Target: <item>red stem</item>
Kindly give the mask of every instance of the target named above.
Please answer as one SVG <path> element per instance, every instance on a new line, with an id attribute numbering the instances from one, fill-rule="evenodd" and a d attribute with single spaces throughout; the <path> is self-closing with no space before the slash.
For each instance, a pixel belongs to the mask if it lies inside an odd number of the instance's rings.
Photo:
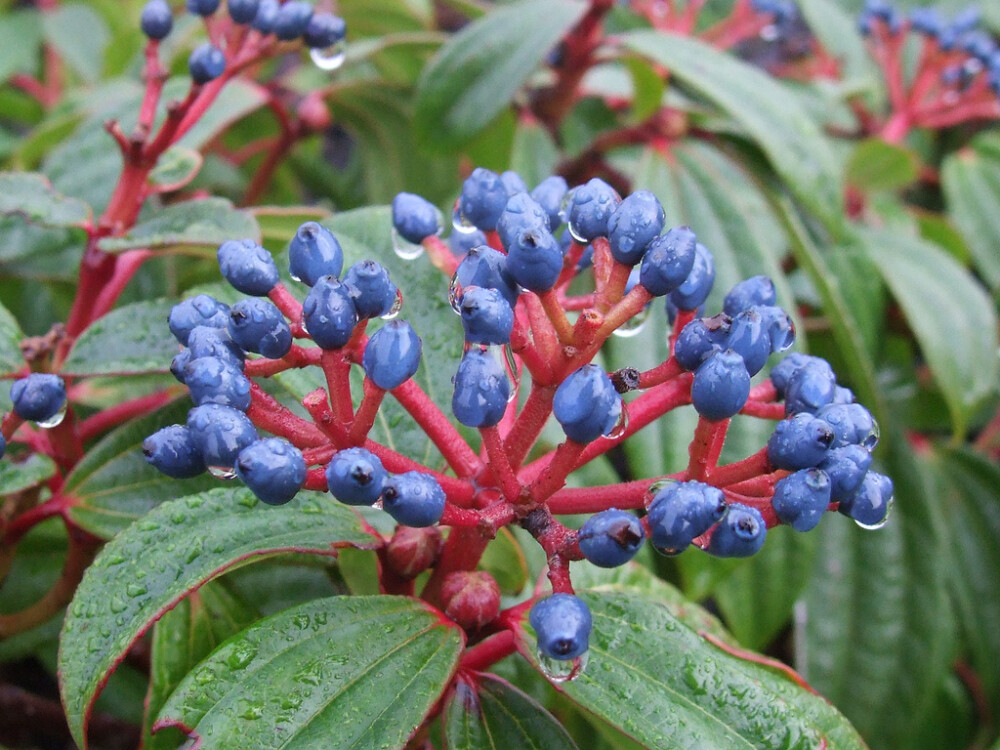
<path id="1" fill-rule="evenodd" d="M 180 386 L 173 386 L 165 390 L 133 399 L 105 409 L 81 421 L 76 432 L 80 441 L 86 442 L 102 434 L 113 427 L 117 426 L 130 419 L 149 414 L 160 409 L 181 395 L 185 389 Z"/>
<path id="2" fill-rule="evenodd" d="M 512 467 L 510 459 L 505 450 L 504 444 L 500 437 L 498 429 L 494 427 L 480 428 L 480 433 L 489 458 L 488 467 L 494 478 L 499 484 L 505 498 L 508 502 L 517 504 L 527 497 L 522 498 L 522 488 Z"/>
<path id="3" fill-rule="evenodd" d="M 380 406 L 386 393 L 384 389 L 378 387 L 366 377 L 363 382 L 363 396 L 349 433 L 349 442 L 353 445 L 359 445 L 363 444 L 373 426 Z"/>
<path id="4" fill-rule="evenodd" d="M 483 469 L 483 464 L 461 435 L 444 414 L 412 378 L 390 392 L 427 434 L 451 467 L 459 477 L 471 477 L 476 475 Z"/>
<path id="5" fill-rule="evenodd" d="M 489 637 L 473 647 L 466 650 L 461 659 L 459 669 L 469 671 L 483 671 L 516 651 L 516 643 L 514 631 L 506 629 Z"/>
<path id="6" fill-rule="evenodd" d="M 551 412 L 556 386 L 543 386 L 533 383 L 524 407 L 504 442 L 504 450 L 512 466 L 520 466 L 541 432 Z"/>

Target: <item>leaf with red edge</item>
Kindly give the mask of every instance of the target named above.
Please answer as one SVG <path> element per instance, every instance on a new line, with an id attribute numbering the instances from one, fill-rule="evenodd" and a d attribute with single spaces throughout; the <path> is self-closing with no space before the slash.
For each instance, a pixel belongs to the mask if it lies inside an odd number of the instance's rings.
<path id="1" fill-rule="evenodd" d="M 162 504 L 124 531 L 107 545 L 84 576 L 69 609 L 62 633 L 59 655 L 60 688 L 70 729 L 78 745 L 86 750 L 86 728 L 96 695 L 134 642 L 170 608 L 207 581 L 240 564 L 288 552 L 334 555 L 338 546 L 372 547 L 376 541 L 363 529 L 359 516 L 327 495 L 303 491 L 289 504 L 275 508 L 261 506 L 249 490 L 240 487 L 213 490 Z"/>

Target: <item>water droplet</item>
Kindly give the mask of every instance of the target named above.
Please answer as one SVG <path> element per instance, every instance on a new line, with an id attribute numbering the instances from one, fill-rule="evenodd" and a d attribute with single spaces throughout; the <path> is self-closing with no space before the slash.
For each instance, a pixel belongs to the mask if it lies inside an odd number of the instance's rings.
<path id="1" fill-rule="evenodd" d="M 371 507 L 378 510 L 383 510 L 383 502 L 381 498 L 380 498 L 374 502 Z"/>
<path id="2" fill-rule="evenodd" d="M 870 453 L 876 447 L 880 439 L 880 427 L 877 421 L 872 417 L 872 426 L 867 435 L 862 438 L 862 444 Z"/>
<path id="3" fill-rule="evenodd" d="M 394 251 L 397 256 L 404 260 L 413 260 L 420 256 L 424 252 L 423 245 L 415 244 L 409 242 L 399 235 L 399 234 L 393 227 L 392 234 L 392 242 Z"/>
<path id="4" fill-rule="evenodd" d="M 220 466 L 208 466 L 207 469 L 210 475 L 217 479 L 230 480 L 236 477 L 236 472 L 234 467 Z"/>
<path id="5" fill-rule="evenodd" d="M 516 358 L 509 343 L 502 346 L 504 358 L 504 367 L 511 385 L 510 392 L 508 398 L 508 403 L 516 399 L 520 383 L 520 372 Z"/>
<path id="6" fill-rule="evenodd" d="M 117 614 L 125 611 L 128 607 L 127 602 L 119 597 L 116 596 L 111 599 L 110 604 L 110 608 L 113 613 Z"/>
<path id="7" fill-rule="evenodd" d="M 636 336 L 642 331 L 649 316 L 650 305 L 646 305 L 642 310 L 613 331 L 613 335 L 622 338 L 630 338 Z"/>
<path id="8" fill-rule="evenodd" d="M 570 234 L 574 240 L 578 243 L 585 245 L 590 241 L 583 236 L 574 226 L 573 222 L 569 221 L 567 224 L 567 228 Z"/>
<path id="9" fill-rule="evenodd" d="M 759 31 L 759 36 L 762 41 L 769 42 L 773 42 L 777 40 L 779 36 L 779 30 L 776 24 L 769 24 Z"/>
<path id="10" fill-rule="evenodd" d="M 586 668 L 589 658 L 589 652 L 585 652 L 576 658 L 569 660 L 560 660 L 549 657 L 538 650 L 536 654 L 541 671 L 553 682 L 562 683 L 573 680 L 580 676 Z"/>
<path id="11" fill-rule="evenodd" d="M 462 214 L 460 207 L 460 200 L 456 200 L 454 204 L 452 215 L 452 225 L 455 231 L 465 234 L 470 234 L 477 231 L 477 227 Z"/>
<path id="12" fill-rule="evenodd" d="M 67 412 L 67 401 L 64 400 L 62 405 L 58 411 L 52 416 L 46 420 L 41 420 L 37 422 L 38 426 L 45 429 L 54 428 L 63 422 Z"/>
<path id="13" fill-rule="evenodd" d="M 147 594 L 148 590 L 146 587 L 140 584 L 131 583 L 126 586 L 126 594 L 131 598 L 135 598 Z"/>
<path id="14" fill-rule="evenodd" d="M 647 494 L 654 496 L 667 487 L 677 482 L 677 480 L 665 477 L 652 482 L 647 489 Z"/>
<path id="15" fill-rule="evenodd" d="M 236 645 L 225 661 L 230 669 L 239 670 L 245 669 L 253 660 L 257 654 L 257 649 L 249 643 L 244 642 Z"/>
<path id="16" fill-rule="evenodd" d="M 389 311 L 380 317 L 382 320 L 391 320 L 396 318 L 399 314 L 403 306 L 404 301 L 402 291 L 397 288 L 395 299 Z"/>
<path id="17" fill-rule="evenodd" d="M 461 301 L 464 293 L 464 289 L 458 278 L 457 270 L 452 276 L 449 285 L 449 302 L 451 307 L 455 313 L 461 315 Z"/>
<path id="18" fill-rule="evenodd" d="M 344 42 L 340 41 L 328 47 L 310 49 L 310 57 L 313 63 L 321 70 L 329 72 L 335 71 L 343 65 L 346 56 L 345 52 L 346 46 Z"/>
<path id="19" fill-rule="evenodd" d="M 619 439 L 627 432 L 629 420 L 627 407 L 623 404 L 621 412 L 618 421 L 612 429 L 605 437 L 609 439 Z"/>

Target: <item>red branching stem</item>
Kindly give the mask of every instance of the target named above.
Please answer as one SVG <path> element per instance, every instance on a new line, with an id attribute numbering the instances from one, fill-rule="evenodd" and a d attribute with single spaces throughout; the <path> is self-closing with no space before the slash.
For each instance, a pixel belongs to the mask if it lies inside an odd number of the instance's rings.
<path id="1" fill-rule="evenodd" d="M 494 479 L 499 485 L 506 500 L 511 503 L 519 503 L 522 499 L 522 488 L 518 480 L 497 428 L 493 426 L 479 429 L 489 460 L 488 467 Z"/>
<path id="2" fill-rule="evenodd" d="M 732 491 L 727 486 L 721 489 L 728 501 L 742 504 L 756 509 L 760 512 L 767 527 L 767 529 L 781 524 L 773 508 L 770 496 L 765 497 L 746 495 Z"/>
<path id="3" fill-rule="evenodd" d="M 439 598 L 441 586 L 445 577 L 451 572 L 475 569 L 490 539 L 479 528 L 461 527 L 454 527 L 449 534 L 435 568 L 421 594 L 422 598 L 433 604 L 440 604 Z"/>
<path id="4" fill-rule="evenodd" d="M 578 242 L 574 240 L 571 244 L 564 257 L 563 268 L 555 284 L 555 289 L 564 290 L 572 281 L 576 275 L 576 268 L 586 248 L 586 244 Z"/>
<path id="5" fill-rule="evenodd" d="M 77 430 L 78 437 L 83 442 L 88 441 L 119 425 L 127 420 L 155 412 L 181 395 L 186 390 L 181 386 L 173 386 L 161 391 L 136 398 L 105 409 L 81 421 Z"/>
<path id="6" fill-rule="evenodd" d="M 545 312 L 538 297 L 534 294 L 528 293 L 521 295 L 520 299 L 527 313 L 536 349 L 541 357 L 551 363 L 557 362 L 560 357 L 560 347 L 556 333 Z"/>
<path id="7" fill-rule="evenodd" d="M 2 539 L 5 546 L 14 546 L 33 528 L 40 523 L 51 518 L 63 515 L 71 503 L 71 497 L 61 494 L 57 494 L 44 502 L 29 509 L 12 520 L 4 531 Z"/>
<path id="8" fill-rule="evenodd" d="M 422 244 L 430 259 L 433 265 L 447 275 L 449 279 L 455 272 L 460 262 L 460 258 L 456 256 L 440 237 L 433 235 L 424 239 Z"/>
<path id="9" fill-rule="evenodd" d="M 574 488 L 563 488 L 550 497 L 547 503 L 553 514 L 595 513 L 613 507 L 621 509 L 637 509 L 645 507 L 653 496 L 649 488 L 660 479 L 679 479 L 683 477 L 683 471 L 663 477 L 635 480 L 618 484 L 594 487 Z"/>
<path id="10" fill-rule="evenodd" d="M 353 445 L 359 445 L 363 444 L 373 426 L 386 391 L 376 385 L 366 377 L 363 382 L 363 396 L 349 433 L 349 442 Z"/>
<path id="11" fill-rule="evenodd" d="M 670 381 L 684 373 L 685 371 L 677 362 L 675 358 L 671 357 L 656 367 L 655 367 L 640 374 L 639 385 L 639 389 L 647 389 L 657 385 Z"/>
<path id="12" fill-rule="evenodd" d="M 409 471 L 417 471 L 430 475 L 439 483 L 446 494 L 448 501 L 462 507 L 472 507 L 476 492 L 474 487 L 466 480 L 460 479 L 431 470 L 425 466 L 381 444 L 370 439 L 365 442 L 363 447 L 378 456 L 386 469 L 393 473 L 403 473 Z"/>
<path id="13" fill-rule="evenodd" d="M 769 461 L 766 447 L 744 459 L 733 463 L 717 467 L 712 473 L 713 484 L 720 487 L 734 484 L 764 474 L 769 474 L 774 470 Z"/>
<path id="14" fill-rule="evenodd" d="M 148 40 L 145 50 L 145 58 L 144 77 L 146 81 L 146 88 L 138 117 L 134 139 L 144 141 L 152 130 L 155 119 L 156 111 L 164 85 L 169 74 L 161 64 L 159 57 L 159 42 L 155 40 Z"/>
<path id="15" fill-rule="evenodd" d="M 268 293 L 268 297 L 288 320 L 293 334 L 297 338 L 309 338 L 308 334 L 301 325 L 302 311 L 302 305 L 291 293 L 280 280 Z"/>
<path id="16" fill-rule="evenodd" d="M 738 482 L 726 485 L 726 488 L 738 493 L 753 496 L 768 496 L 773 494 L 775 484 L 784 477 L 789 475 L 790 472 L 785 470 L 777 470 L 770 473 L 761 475 Z"/>
<path id="17" fill-rule="evenodd" d="M 551 453 L 545 469 L 532 481 L 529 487 L 529 492 L 532 500 L 536 502 L 543 502 L 563 486 L 568 475 L 576 468 L 578 460 L 587 446 L 568 439 L 562 443 Z"/>
<path id="18" fill-rule="evenodd" d="M 325 473 L 325 467 L 319 467 L 307 470 L 306 479 L 303 486 L 304 489 L 323 492 L 328 490 L 328 486 Z"/>
<path id="19" fill-rule="evenodd" d="M 764 402 L 774 401 L 777 397 L 777 392 L 772 380 L 768 379 L 751 388 L 749 395 L 749 400 Z"/>
<path id="20" fill-rule="evenodd" d="M 591 244 L 593 249 L 593 265 L 596 289 L 595 294 L 595 307 L 602 313 L 606 313 L 617 300 L 611 299 L 603 292 L 615 262 L 610 250 L 610 244 L 607 238 L 600 237 L 594 239 Z"/>
<path id="21" fill-rule="evenodd" d="M 318 347 L 304 348 L 293 344 L 288 354 L 280 359 L 269 359 L 265 358 L 246 360 L 244 367 L 244 372 L 247 377 L 269 377 L 273 375 L 290 369 L 301 368 L 312 365 L 319 365 L 322 352 Z"/>
<path id="22" fill-rule="evenodd" d="M 333 413 L 338 422 L 343 425 L 350 424 L 354 418 L 350 384 L 350 361 L 343 350 L 323 350 L 320 359 L 320 363 L 326 379 L 330 402 Z"/>
<path id="23" fill-rule="evenodd" d="M 482 462 L 441 410 L 416 382 L 411 379 L 390 392 L 396 399 L 423 429 L 451 467 L 459 477 L 469 477 L 477 475 L 483 468 Z"/>
<path id="24" fill-rule="evenodd" d="M 43 83 L 33 76 L 23 73 L 16 73 L 9 79 L 9 83 L 16 88 L 20 89 L 37 101 L 44 109 L 49 109 L 56 103 L 57 97 L 53 97 L 51 92 Z"/>
<path id="25" fill-rule="evenodd" d="M 556 386 L 545 386 L 533 383 L 524 407 L 504 442 L 504 450 L 511 465 L 520 466 L 541 432 L 551 412 Z"/>
<path id="26" fill-rule="evenodd" d="M 465 651 L 459 665 L 459 670 L 474 671 L 483 671 L 516 651 L 515 633 L 509 629 L 504 629 Z"/>
<path id="27" fill-rule="evenodd" d="M 82 441 L 77 431 L 77 422 L 73 406 L 68 406 L 66 413 L 61 423 L 45 431 L 46 436 L 51 446 L 50 455 L 62 469 L 68 471 L 82 458 L 84 453 Z"/>
<path id="28" fill-rule="evenodd" d="M 511 336 L 510 344 L 512 352 L 519 357 L 531 375 L 534 382 L 549 383 L 552 379 L 552 367 L 550 361 L 544 358 L 535 346 L 533 341 L 523 304 L 515 308 L 515 323 Z"/>
<path id="29" fill-rule="evenodd" d="M 562 303 L 564 309 L 569 312 L 574 311 L 581 311 L 594 305 L 595 301 L 593 294 L 570 297 L 563 298 Z"/>
<path id="30" fill-rule="evenodd" d="M 599 308 L 602 307 L 602 301 L 609 307 L 621 301 L 631 270 L 629 266 L 616 262 L 612 262 L 608 276 L 604 279 L 598 279 L 598 287 L 596 295 Z"/>
<path id="31" fill-rule="evenodd" d="M 251 382 L 251 403 L 247 413 L 248 418 L 259 428 L 283 437 L 300 449 L 313 448 L 326 445 L 329 441 L 328 437 L 314 424 L 294 414 L 261 389 L 256 383 Z"/>
<path id="32" fill-rule="evenodd" d="M 0 422 L 0 431 L 6 441 L 10 441 L 14 434 L 23 423 L 24 425 L 24 420 L 13 412 L 9 412 L 3 416 Z"/>
<path id="33" fill-rule="evenodd" d="M 448 503 L 445 507 L 443 514 L 440 520 L 440 524 L 446 526 L 470 528 L 480 528 L 483 524 L 484 520 L 482 512 L 478 510 L 461 507 L 454 504 Z"/>
<path id="34" fill-rule="evenodd" d="M 328 395 L 326 390 L 322 388 L 317 388 L 302 399 L 302 403 L 312 419 L 314 426 L 320 430 L 326 437 L 330 441 L 339 448 L 344 448 L 350 446 L 347 427 L 335 416 L 330 406 Z"/>
<path id="35" fill-rule="evenodd" d="M 730 420 L 710 421 L 704 417 L 699 417 L 699 421 L 693 438 L 689 446 L 689 463 L 687 473 L 689 479 L 707 482 L 718 461 L 729 425 Z"/>
<path id="36" fill-rule="evenodd" d="M 574 329 L 567 317 L 558 295 L 553 289 L 537 294 L 544 310 L 560 343 L 564 345 L 572 345 L 574 341 Z"/>
<path id="37" fill-rule="evenodd" d="M 128 284 L 139 269 L 154 253 L 148 250 L 137 249 L 124 253 L 118 257 L 113 274 L 107 284 L 101 291 L 93 305 L 91 315 L 93 319 L 101 318 L 110 311 Z"/>
<path id="38" fill-rule="evenodd" d="M 551 584 L 554 593 L 574 594 L 574 591 L 571 580 L 568 561 L 560 554 L 556 554 L 551 556 L 548 560 L 547 576 Z"/>
<path id="39" fill-rule="evenodd" d="M 784 419 L 786 415 L 784 404 L 771 402 L 769 403 L 752 400 L 748 400 L 739 413 L 742 414 L 759 418 L 778 421 Z"/>

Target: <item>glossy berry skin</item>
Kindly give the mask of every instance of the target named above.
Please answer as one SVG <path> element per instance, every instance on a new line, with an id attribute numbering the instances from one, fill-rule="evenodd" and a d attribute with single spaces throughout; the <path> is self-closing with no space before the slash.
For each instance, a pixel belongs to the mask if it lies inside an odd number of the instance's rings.
<path id="1" fill-rule="evenodd" d="M 539 204 L 526 193 L 515 193 L 508 201 L 497 223 L 497 232 L 503 247 L 509 251 L 516 240 L 518 234 L 522 232 L 541 230 L 550 231 L 548 214 Z"/>
<path id="2" fill-rule="evenodd" d="M 472 232 L 454 231 L 450 234 L 448 240 L 449 246 L 453 253 L 460 256 L 464 255 L 474 248 L 488 243 L 485 234 L 480 230 L 474 228 Z"/>
<path id="3" fill-rule="evenodd" d="M 826 361 L 819 358 L 813 358 L 789 378 L 784 391 L 786 414 L 790 415 L 802 412 L 815 413 L 824 406 L 831 403 L 835 393 L 836 379 L 832 369 Z"/>
<path id="4" fill-rule="evenodd" d="M 503 367 L 487 352 L 473 348 L 464 354 L 454 378 L 454 389 L 452 401 L 453 412 L 460 423 L 473 428 L 491 427 L 499 423 L 506 410 L 510 393 L 510 385 Z"/>
<path id="5" fill-rule="evenodd" d="M 615 209 L 608 219 L 607 232 L 612 256 L 617 262 L 634 267 L 641 260 L 650 244 L 661 234 L 665 220 L 665 214 L 662 206 L 654 194 L 645 190 L 639 190 L 626 197 Z"/>
<path id="6" fill-rule="evenodd" d="M 407 241 L 419 245 L 425 238 L 437 235 L 441 230 L 440 218 L 437 208 L 428 201 L 420 196 L 411 193 L 401 192 L 394 197 L 392 204 L 393 225 L 397 233 Z"/>
<path id="7" fill-rule="evenodd" d="M 204 43 L 193 50 L 188 59 L 188 65 L 189 73 L 194 83 L 201 85 L 209 82 L 219 77 L 225 71 L 226 63 L 224 54 L 220 49 L 209 43 Z"/>
<path id="8" fill-rule="evenodd" d="M 307 471 L 305 461 L 301 452 L 284 438 L 267 438 L 258 441 L 243 449 L 240 453 L 235 464 L 237 475 L 252 492 L 264 503 L 275 506 L 285 504 L 292 500 L 304 484 Z"/>
<path id="9" fill-rule="evenodd" d="M 459 307 L 466 341 L 470 343 L 487 344 L 500 344 L 509 343 L 514 321 L 514 312 L 499 290 L 480 287 L 468 287 L 464 291 Z"/>
<path id="10" fill-rule="evenodd" d="M 303 302 L 302 322 L 315 342 L 322 348 L 328 350 L 341 348 L 349 341 L 359 320 L 358 314 L 350 294 L 350 290 L 333 276 L 324 276 L 317 281 Z"/>
<path id="11" fill-rule="evenodd" d="M 759 551 L 764 543 L 767 531 L 765 522 L 757 509 L 737 503 L 732 503 L 726 516 L 714 529 L 707 551 L 717 557 L 748 557 Z"/>
<path id="12" fill-rule="evenodd" d="M 789 315 L 781 308 L 777 306 L 757 306 L 753 308 L 761 315 L 763 326 L 768 335 L 771 353 L 778 353 L 786 350 L 794 344 L 796 333 L 794 324 Z"/>
<path id="13" fill-rule="evenodd" d="M 728 347 L 740 355 L 751 377 L 762 369 L 771 353 L 771 336 L 765 325 L 765 321 L 758 308 L 750 308 L 740 312 L 732 319 L 729 338 L 727 343 Z"/>
<path id="14" fill-rule="evenodd" d="M 611 432 L 619 420 L 623 406 L 621 397 L 616 391 L 610 379 L 600 367 L 591 363 L 584 366 L 570 374 L 557 388 L 553 402 L 553 413 L 568 438 L 578 443 L 588 443 Z"/>
<path id="15" fill-rule="evenodd" d="M 510 170 L 506 170 L 499 175 L 507 193 L 508 198 L 520 193 L 528 194 L 528 189 L 523 179 L 516 171 Z"/>
<path id="16" fill-rule="evenodd" d="M 13 403 L 13 412 L 21 419 L 38 422 L 44 422 L 51 419 L 60 412 L 66 402 L 66 390 L 64 380 L 57 375 L 45 373 L 32 373 L 15 381 L 10 388 L 10 398 Z"/>
<path id="17" fill-rule="evenodd" d="M 689 371 L 695 371 L 710 355 L 727 349 L 731 322 L 727 315 L 722 314 L 706 318 L 695 318 L 682 329 L 675 344 L 674 357 L 683 368 Z"/>
<path id="18" fill-rule="evenodd" d="M 352 265 L 344 276 L 343 283 L 348 289 L 360 319 L 376 318 L 390 313 L 397 301 L 397 288 L 390 279 L 388 270 L 376 261 L 368 259 Z"/>
<path id="19" fill-rule="evenodd" d="M 865 407 L 858 403 L 842 404 L 831 404 L 816 411 L 816 416 L 827 422 L 834 431 L 835 438 L 831 447 L 836 448 L 849 445 L 859 445 L 869 450 L 873 450 L 878 441 L 878 428 L 873 417 Z"/>
<path id="20" fill-rule="evenodd" d="M 346 32 L 346 23 L 341 17 L 328 13 L 314 13 L 302 35 L 305 45 L 310 48 L 320 49 L 332 46 L 344 39 Z"/>
<path id="21" fill-rule="evenodd" d="M 840 501 L 838 508 L 839 512 L 850 517 L 860 524 L 869 527 L 877 527 L 884 523 L 888 515 L 893 499 L 894 488 L 892 480 L 887 476 L 870 470 L 864 477 L 857 491 L 850 497 Z"/>
<path id="22" fill-rule="evenodd" d="M 232 20 L 239 24 L 248 24 L 252 22 L 258 13 L 259 7 L 259 0 L 227 0 L 227 9 Z"/>
<path id="23" fill-rule="evenodd" d="M 750 377 L 742 358 L 730 349 L 710 355 L 695 372 L 691 388 L 692 403 L 699 415 L 711 421 L 719 421 L 730 418 L 741 410 L 747 401 L 750 389 Z"/>
<path id="24" fill-rule="evenodd" d="M 621 201 L 616 191 L 600 178 L 593 178 L 585 184 L 576 188 L 571 194 L 567 211 L 567 222 L 575 240 L 589 242 L 600 236 L 607 236 L 609 219 Z"/>
<path id="25" fill-rule="evenodd" d="M 640 283 L 654 296 L 668 295 L 682 285 L 691 273 L 695 263 L 697 242 L 695 234 L 686 226 L 672 228 L 665 234 L 654 239 L 649 245 L 644 253 L 640 267 Z"/>
<path id="26" fill-rule="evenodd" d="M 540 227 L 518 232 L 508 250 L 506 270 L 511 279 L 525 289 L 536 292 L 543 292 L 553 288 L 562 270 L 563 256 L 559 243 L 547 228 Z"/>
<path id="27" fill-rule="evenodd" d="M 657 493 L 648 508 L 648 519 L 650 526 L 650 542 L 660 554 L 673 555 L 682 552 L 696 537 L 700 536 L 726 515 L 727 505 L 722 490 L 697 481 L 671 483 Z"/>
<path id="28" fill-rule="evenodd" d="M 292 342 L 292 334 L 289 326 L 279 309 L 270 301 L 259 298 L 247 298 L 234 304 L 229 314 L 228 330 L 234 342 L 246 351 L 258 353 L 268 358 L 277 359 L 284 357 L 290 350 Z"/>
<path id="29" fill-rule="evenodd" d="M 220 5 L 220 0 L 186 0 L 186 9 L 192 13 L 203 16 L 208 16 L 214 14 Z"/>
<path id="30" fill-rule="evenodd" d="M 639 550 L 645 538 L 645 533 L 641 524 L 636 516 L 623 510 L 612 508 L 592 515 L 579 531 L 577 537 L 581 552 L 588 561 L 600 567 L 611 568 L 622 565 L 632 559 Z"/>
<path id="31" fill-rule="evenodd" d="M 184 300 L 173 307 L 168 317 L 168 328 L 180 344 L 187 346 L 190 333 L 196 326 L 204 326 L 224 328 L 228 325 L 230 310 L 229 306 L 208 295 L 202 294 Z"/>
<path id="32" fill-rule="evenodd" d="M 275 24 L 280 6 L 278 0 L 260 0 L 258 9 L 251 23 L 252 27 L 263 34 L 270 34 L 274 29 Z"/>
<path id="33" fill-rule="evenodd" d="M 302 224 L 297 230 L 289 245 L 289 271 L 293 278 L 309 286 L 313 286 L 320 277 L 328 275 L 339 277 L 343 268 L 344 259 L 341 246 L 331 231 L 316 222 L 309 221 Z"/>
<path id="34" fill-rule="evenodd" d="M 731 317 L 736 317 L 739 313 L 756 306 L 770 306 L 775 304 L 776 298 L 776 291 L 773 283 L 770 278 L 764 275 L 758 275 L 739 282 L 731 288 L 724 298 L 723 311 Z"/>
<path id="35" fill-rule="evenodd" d="M 304 34 L 313 15 L 313 6 L 304 0 L 290 0 L 281 5 L 274 23 L 274 33 L 280 40 L 291 41 Z"/>
<path id="36" fill-rule="evenodd" d="M 459 210 L 465 221 L 484 231 L 494 231 L 509 199 L 507 190 L 500 176 L 490 170 L 481 167 L 475 169 L 464 182 L 459 200 Z"/>
<path id="37" fill-rule="evenodd" d="M 217 257 L 222 274 L 231 285 L 242 293 L 254 296 L 266 296 L 279 281 L 278 270 L 270 253 L 250 238 L 238 241 L 227 241 L 220 246 L 217 252 Z"/>
<path id="38" fill-rule="evenodd" d="M 443 514 L 446 500 L 444 491 L 433 476 L 417 471 L 411 471 L 402 474 L 390 475 L 383 484 L 382 495 L 383 509 L 391 515 L 398 523 L 413 527 L 427 527 L 436 524 Z"/>
<path id="39" fill-rule="evenodd" d="M 191 331 L 188 337 L 188 344 L 190 352 L 190 360 L 206 357 L 216 357 L 226 362 L 238 370 L 242 370 L 245 357 L 243 350 L 233 341 L 227 329 L 207 326 L 198 326 Z"/>
<path id="40" fill-rule="evenodd" d="M 797 531 L 804 532 L 810 531 L 819 524 L 831 500 L 831 480 L 823 470 L 816 468 L 799 470 L 783 478 L 776 483 L 772 500 L 772 507 L 781 522 L 790 525 Z"/>
<path id="41" fill-rule="evenodd" d="M 555 231 L 558 226 L 564 222 L 561 213 L 563 201 L 568 191 L 568 186 L 565 179 L 560 176 L 550 176 L 538 184 L 530 193 L 531 198 L 539 204 L 548 216 L 550 231 Z"/>
<path id="42" fill-rule="evenodd" d="M 457 268 L 454 278 L 454 283 L 463 290 L 473 286 L 495 289 L 502 294 L 512 309 L 516 306 L 519 293 L 516 285 L 511 279 L 507 271 L 507 257 L 501 252 L 487 246 L 482 246 L 469 251 Z"/>
<path id="43" fill-rule="evenodd" d="M 702 243 L 696 243 L 696 249 L 694 261 L 691 271 L 683 283 L 670 293 L 670 299 L 680 310 L 695 310 L 703 304 L 711 291 L 715 277 L 714 260 L 709 250 Z"/>
<path id="44" fill-rule="evenodd" d="M 819 358 L 797 352 L 793 352 L 787 356 L 772 368 L 770 374 L 771 379 L 779 398 L 783 398 L 788 383 L 795 373 L 811 361 L 815 360 L 819 360 Z"/>
<path id="45" fill-rule="evenodd" d="M 173 16 L 169 4 L 164 0 L 150 0 L 144 5 L 140 19 L 140 26 L 143 33 L 152 40 L 162 40 L 171 32 L 173 24 Z"/>
<path id="46" fill-rule="evenodd" d="M 180 425 L 173 425 L 163 428 L 146 438 L 142 444 L 142 451 L 146 461 L 162 473 L 173 478 L 180 479 L 194 477 L 204 472 L 206 468 L 201 451 L 195 443 L 191 432 L 187 427 Z"/>
<path id="47" fill-rule="evenodd" d="M 819 465 L 826 457 L 835 437 L 833 430 L 825 421 L 807 413 L 802 413 L 778 422 L 767 444 L 767 455 L 772 466 L 779 469 L 794 470 L 809 468 Z"/>
<path id="48" fill-rule="evenodd" d="M 191 361 L 192 357 L 190 349 L 184 348 L 176 355 L 171 359 L 170 372 L 182 385 L 185 382 L 184 367 Z"/>
<path id="49" fill-rule="evenodd" d="M 846 500 L 852 496 L 859 488 L 863 479 L 871 464 L 872 458 L 870 452 L 860 445 L 850 445 L 830 450 L 825 459 L 817 466 L 828 474 L 831 485 L 831 500 L 835 502 Z"/>
<path id="50" fill-rule="evenodd" d="M 420 339 L 406 320 L 393 320 L 377 331 L 366 344 L 362 362 L 367 377 L 377 386 L 385 390 L 392 390 L 411 378 L 416 372 L 420 363 L 422 344 Z"/>
<path id="51" fill-rule="evenodd" d="M 233 468 L 240 451 L 259 439 L 254 426 L 243 412 L 228 406 L 216 404 L 206 404 L 192 409 L 188 412 L 187 425 L 195 445 L 201 452 L 205 464 L 210 467 Z"/>
<path id="52" fill-rule="evenodd" d="M 250 404 L 250 381 L 244 374 L 229 363 L 215 357 L 204 357 L 191 360 L 184 368 L 184 382 L 188 386 L 192 400 L 198 406 L 211 403 L 229 406 L 246 412 Z"/>
<path id="53" fill-rule="evenodd" d="M 558 660 L 571 660 L 583 654 L 589 649 L 589 638 L 592 628 L 592 617 L 588 607 L 582 600 L 572 594 L 556 593 L 535 603 L 530 610 L 529 621 L 536 633 L 538 650 L 546 657 Z"/>
<path id="54" fill-rule="evenodd" d="M 383 485 L 388 475 L 379 458 L 374 454 L 363 448 L 348 448 L 335 454 L 326 468 L 325 473 L 329 491 L 339 502 L 356 506 L 372 506 L 381 495 Z"/>

